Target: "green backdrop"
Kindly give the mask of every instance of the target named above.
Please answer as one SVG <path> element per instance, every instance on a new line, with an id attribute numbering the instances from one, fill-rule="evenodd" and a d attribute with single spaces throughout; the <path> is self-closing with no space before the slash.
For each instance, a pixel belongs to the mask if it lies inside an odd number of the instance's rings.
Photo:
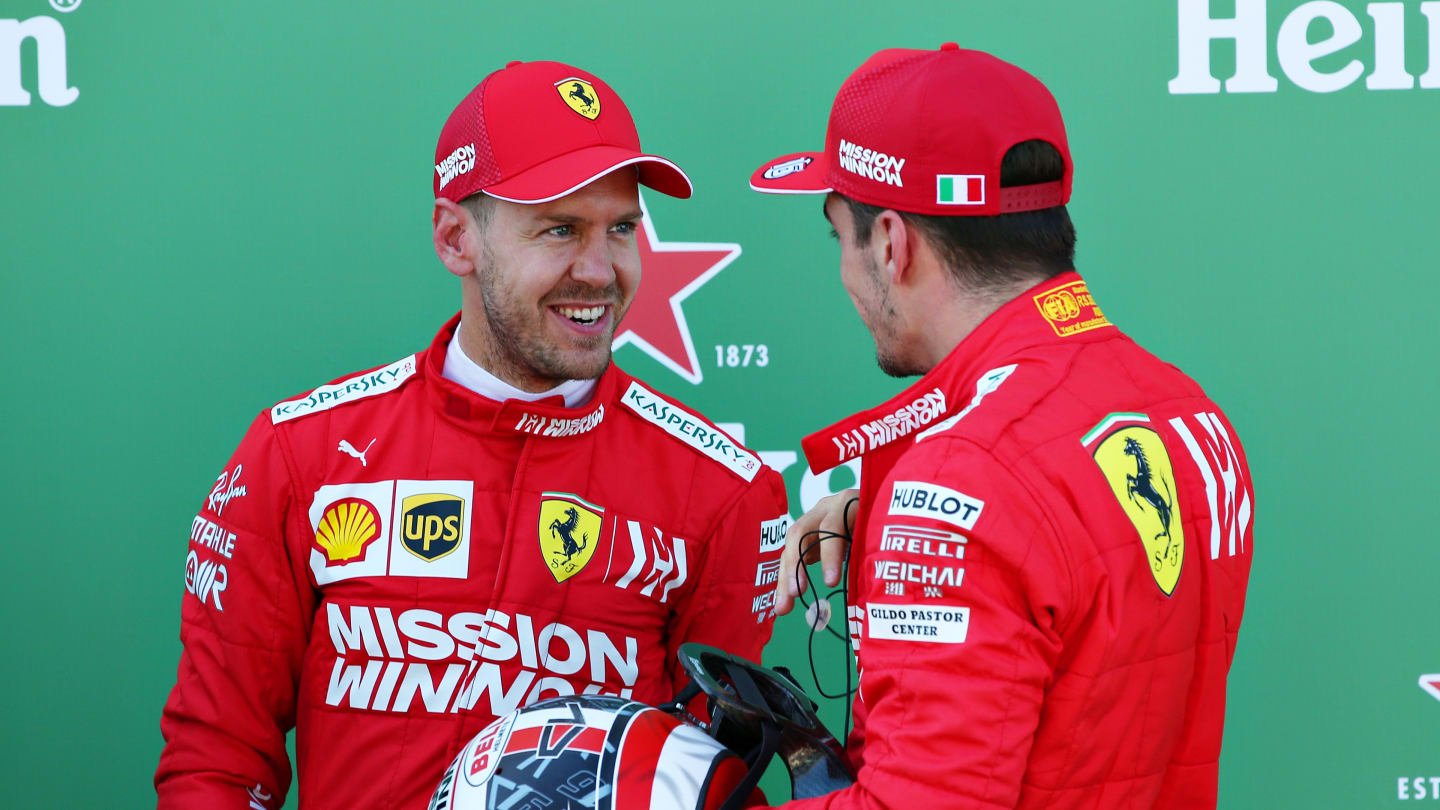
<path id="1" fill-rule="evenodd" d="M 690 202 L 649 195 L 649 211 L 662 240 L 740 244 L 744 252 L 682 303 L 704 378 L 695 385 L 633 343 L 617 350 L 620 364 L 719 421 L 743 424 L 748 445 L 766 453 L 799 452 L 799 437 L 900 388 L 872 366 L 873 346 L 837 282 L 837 252 L 815 198 L 761 198 L 746 189 L 747 174 L 769 156 L 821 145 L 828 106 L 841 80 L 874 49 L 957 41 L 1021 64 L 1050 85 L 1066 114 L 1077 170 L 1071 210 L 1080 235 L 1078 263 L 1112 321 L 1199 380 L 1226 409 L 1247 444 L 1257 497 L 1255 558 L 1248 613 L 1232 673 L 1220 796 L 1224 807 L 1382 807 L 1416 797 L 1416 777 L 1440 776 L 1440 702 L 1419 683 L 1440 668 L 1436 610 L 1436 477 L 1435 190 L 1440 181 L 1440 3 L 1270 0 L 837 3 L 353 3 L 0 0 L 0 318 L 4 544 L 3 779 L 11 806 L 139 807 L 151 802 L 160 708 L 175 673 L 185 545 L 192 516 L 254 412 L 346 372 L 387 362 L 421 347 L 458 304 L 455 282 L 435 260 L 427 232 L 434 137 L 453 104 L 486 73 L 515 58 L 568 60 L 603 76 L 628 100 L 647 146 L 687 167 L 698 189 Z M 1221 80 L 1245 74 L 1218 92 L 1171 93 L 1183 49 Z M 803 623 L 783 618 L 766 658 L 806 672 Z M 807 484 L 799 462 L 784 471 L 792 501 L 849 483 L 849 472 Z M 716 345 L 766 345 L 767 365 L 716 366 Z M 837 646 L 819 649 L 830 684 L 843 676 Z"/>

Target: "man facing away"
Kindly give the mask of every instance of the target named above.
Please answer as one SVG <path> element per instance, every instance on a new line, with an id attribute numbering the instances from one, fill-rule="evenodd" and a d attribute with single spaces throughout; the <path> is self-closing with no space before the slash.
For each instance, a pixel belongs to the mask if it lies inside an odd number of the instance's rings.
<path id="1" fill-rule="evenodd" d="M 935 51 L 888 49 L 869 58 L 841 87 L 831 112 L 824 152 L 787 155 L 761 167 L 750 181 L 758 191 L 827 194 L 823 209 L 840 243 L 841 280 L 874 340 L 881 369 L 894 376 L 925 375 L 897 397 L 805 439 L 806 454 L 815 472 L 863 456 L 861 488 L 823 501 L 790 530 L 776 608 L 786 613 L 801 590 L 795 566 L 821 558 L 827 584 L 838 584 L 844 542 L 812 543 L 812 530 L 853 531 L 848 574 L 850 627 L 861 675 L 851 747 L 860 781 L 846 790 L 793 804 L 797 808 L 1214 808 L 1227 676 L 1243 611 L 1252 547 L 1253 495 L 1245 456 L 1231 423 L 1194 381 L 1139 347 L 1107 320 L 1073 265 L 1074 231 L 1066 211 L 1073 175 L 1063 121 L 1051 93 L 1033 76 L 992 56 L 948 43 Z"/>
<path id="2" fill-rule="evenodd" d="M 683 684 L 674 651 L 682 641 L 705 642 L 757 661 L 774 620 L 755 570 L 778 559 L 787 516 L 781 478 L 707 421 L 613 366 L 610 342 L 641 281 L 636 232 L 641 220 L 637 183 L 676 197 L 690 196 L 690 181 L 674 163 L 642 152 L 634 124 L 620 97 L 590 73 L 555 62 L 514 62 L 487 77 L 455 109 L 441 132 L 435 158 L 433 236 L 438 258 L 461 281 L 462 307 L 424 351 L 281 402 L 258 416 L 193 522 L 182 615 L 183 658 L 160 724 L 166 740 L 155 779 L 160 807 L 275 808 L 283 802 L 291 777 L 284 736 L 295 726 L 301 805 L 307 808 L 421 808 L 457 749 L 494 718 L 538 699 L 576 693 L 618 694 L 653 704 L 671 699 Z"/>

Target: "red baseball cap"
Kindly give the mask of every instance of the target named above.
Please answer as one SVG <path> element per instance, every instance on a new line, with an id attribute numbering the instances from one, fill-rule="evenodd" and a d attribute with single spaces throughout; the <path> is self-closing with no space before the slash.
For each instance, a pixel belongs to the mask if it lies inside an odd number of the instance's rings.
<path id="1" fill-rule="evenodd" d="M 689 179 L 677 165 L 663 158 L 642 152 L 633 119 L 620 97 L 598 77 L 572 66 L 550 61 L 514 62 L 484 78 L 456 107 L 442 129 L 435 152 L 434 197 L 457 201 L 479 192 L 511 202 L 537 204 L 563 197 L 625 165 L 637 165 L 640 183 L 673 197 L 688 198 L 693 191 Z"/>
<path id="2" fill-rule="evenodd" d="M 987 216 L 1052 207 L 1066 203 L 1071 195 L 1072 167 L 1063 121 L 1053 96 L 1036 77 L 989 54 L 945 43 L 937 50 L 890 49 L 874 54 L 843 83 L 831 109 L 824 152 L 791 153 L 764 164 L 751 176 L 751 188 L 765 193 L 838 193 L 864 203 L 918 214 Z M 1062 181 L 1000 188 L 1000 167 L 1008 148 L 1031 139 L 1045 140 L 1059 150 L 1065 165 Z"/>

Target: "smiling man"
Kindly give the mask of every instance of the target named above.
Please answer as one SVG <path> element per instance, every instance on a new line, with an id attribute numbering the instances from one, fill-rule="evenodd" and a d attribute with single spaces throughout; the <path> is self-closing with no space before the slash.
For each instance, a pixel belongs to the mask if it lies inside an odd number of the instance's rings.
<path id="1" fill-rule="evenodd" d="M 292 779 L 284 735 L 294 726 L 302 808 L 422 808 L 454 752 L 495 717 L 540 699 L 575 693 L 618 694 L 653 704 L 672 699 L 681 684 L 674 649 L 685 640 L 708 643 L 757 661 L 774 620 L 760 568 L 777 564 L 787 514 L 781 478 L 706 420 L 626 374 L 611 363 L 611 342 L 640 285 L 638 185 L 684 198 L 691 183 L 673 162 L 642 152 L 629 110 L 605 82 L 577 68 L 553 62 L 513 63 L 489 76 L 461 102 L 443 127 L 435 155 L 433 241 L 440 260 L 461 281 L 462 307 L 425 350 L 279 403 L 258 416 L 192 524 L 183 603 L 179 677 L 161 718 L 166 744 L 155 779 L 161 807 L 280 807 Z"/>

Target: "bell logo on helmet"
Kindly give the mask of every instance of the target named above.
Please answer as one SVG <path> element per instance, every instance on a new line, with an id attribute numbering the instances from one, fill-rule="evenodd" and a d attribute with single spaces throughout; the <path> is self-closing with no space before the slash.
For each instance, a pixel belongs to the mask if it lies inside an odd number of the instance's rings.
<path id="1" fill-rule="evenodd" d="M 500 761 L 500 755 L 504 752 L 515 715 L 508 715 L 493 722 L 478 734 L 466 749 L 461 761 L 465 762 L 464 777 L 467 783 L 476 787 L 483 786 L 494 773 Z"/>

